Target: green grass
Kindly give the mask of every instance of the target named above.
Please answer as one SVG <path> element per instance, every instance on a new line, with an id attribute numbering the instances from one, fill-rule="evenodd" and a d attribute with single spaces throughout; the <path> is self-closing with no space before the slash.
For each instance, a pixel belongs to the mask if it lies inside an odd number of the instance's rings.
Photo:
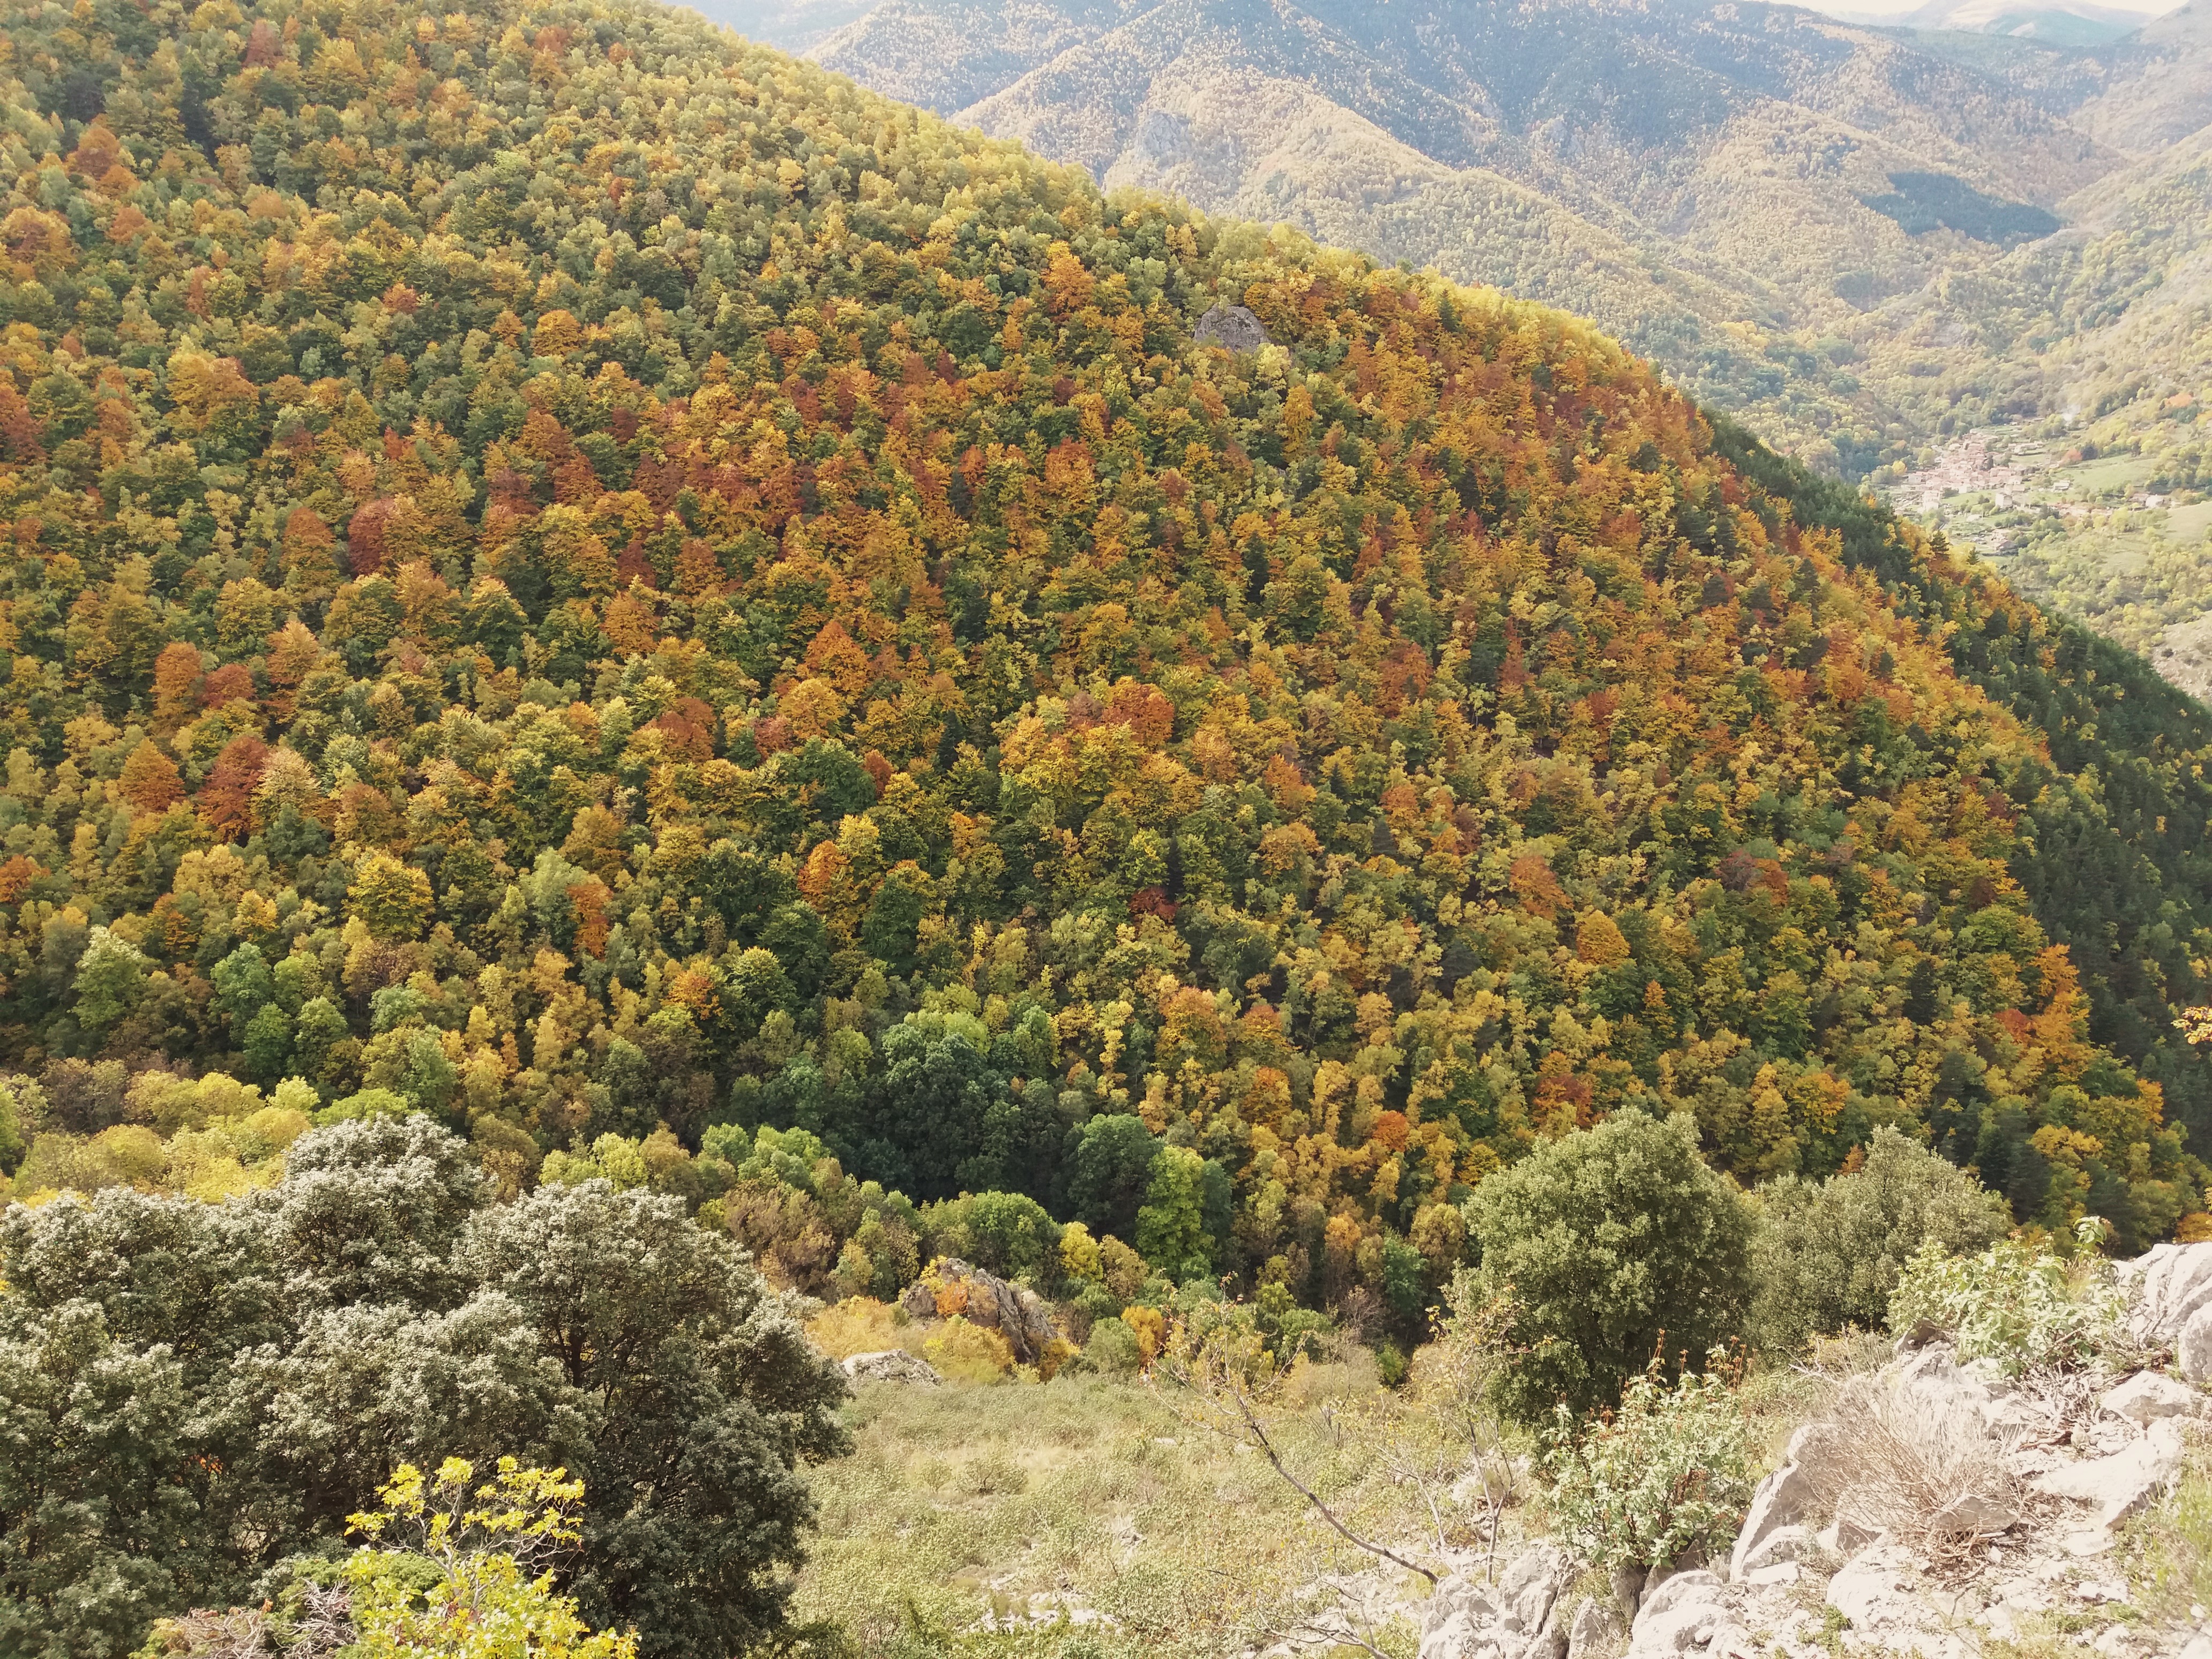
<path id="1" fill-rule="evenodd" d="M 2198 1624 L 2189 1610 L 2194 1606 L 2212 1605 L 2212 1447 L 2192 1437 L 2179 1479 L 2162 1502 L 2130 1524 L 2124 1543 L 2132 1601 L 2154 1620 L 2177 1624 Z"/>
<path id="2" fill-rule="evenodd" d="M 2203 538 L 2212 527 L 2212 500 L 2167 509 L 2166 533 L 2169 539 L 2178 543 L 2189 543 Z"/>
<path id="3" fill-rule="evenodd" d="M 2074 490 L 2081 496 L 2092 496 L 2148 479 L 2156 469 L 2154 459 L 2136 455 L 2125 455 L 2076 465 L 2062 470 L 2061 476 L 2072 479 Z"/>

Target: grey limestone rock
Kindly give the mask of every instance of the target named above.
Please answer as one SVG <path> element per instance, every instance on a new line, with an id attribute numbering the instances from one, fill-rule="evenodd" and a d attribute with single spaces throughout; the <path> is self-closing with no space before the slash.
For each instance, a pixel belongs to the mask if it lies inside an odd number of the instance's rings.
<path id="1" fill-rule="evenodd" d="M 2176 1345 L 2192 1317 L 2212 1304 L 2212 1243 L 2160 1244 L 2133 1261 L 2119 1264 L 2116 1273 L 2132 1295 L 2129 1322 L 2133 1334 L 2142 1340 Z"/>
<path id="2" fill-rule="evenodd" d="M 2064 1464 L 2036 1477 L 2032 1484 L 2045 1493 L 2099 1505 L 2099 1523 L 2108 1530 L 2144 1506 L 2165 1489 L 2179 1468 L 2185 1449 L 2180 1427 L 2168 1418 L 2152 1422 L 2147 1432 L 2123 1449 L 2106 1456 Z"/>
<path id="3" fill-rule="evenodd" d="M 1520 1553 L 1499 1571 L 1494 1583 L 1486 1584 L 1469 1576 L 1454 1574 L 1443 1580 L 1430 1598 L 1424 1620 L 1419 1659 L 1564 1659 L 1571 1644 L 1558 1599 L 1576 1572 L 1573 1559 L 1556 1545 L 1540 1542 Z"/>
<path id="4" fill-rule="evenodd" d="M 1231 351 L 1255 350 L 1270 342 L 1258 318 L 1247 307 L 1220 301 L 1202 315 L 1193 331 L 1197 343 L 1214 345 Z"/>
<path id="5" fill-rule="evenodd" d="M 1625 1628 L 1617 1609 L 1596 1598 L 1586 1596 L 1579 1602 L 1568 1625 L 1567 1659 L 1595 1659 L 1596 1656 L 1609 1655 L 1619 1644 Z"/>
<path id="6" fill-rule="evenodd" d="M 2142 1426 L 2164 1417 L 2193 1414 L 2202 1407 L 2204 1396 L 2185 1382 L 2156 1371 L 2142 1371 L 2128 1378 L 2102 1395 L 2100 1403 L 2106 1410 Z"/>
<path id="7" fill-rule="evenodd" d="M 939 1386 L 941 1376 L 923 1359 L 901 1350 L 885 1350 L 851 1355 L 841 1363 L 847 1377 L 854 1382 L 878 1381 L 930 1387 Z"/>

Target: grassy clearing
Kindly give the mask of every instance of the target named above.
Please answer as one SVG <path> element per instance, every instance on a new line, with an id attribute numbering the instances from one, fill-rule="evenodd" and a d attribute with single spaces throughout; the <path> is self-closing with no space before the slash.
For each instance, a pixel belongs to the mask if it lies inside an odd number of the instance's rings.
<path id="1" fill-rule="evenodd" d="M 865 1383 L 847 1409 L 854 1454 L 816 1472 L 821 1531 L 798 1590 L 800 1617 L 838 1621 L 872 1659 L 956 1652 L 1042 1659 L 1122 1659 L 1123 1655 L 1217 1656 L 1253 1651 L 1294 1627 L 1316 1585 L 1340 1582 L 1366 1605 L 1364 1637 L 1386 1654 L 1413 1654 L 1425 1582 L 1376 1563 L 1329 1531 L 1257 1454 L 1197 1425 L 1186 1401 L 1165 1385 L 1072 1374 L 1050 1382 L 951 1382 L 937 1389 Z M 1271 1415 L 1270 1431 L 1286 1460 L 1353 1530 L 1438 1569 L 1480 1567 L 1485 1539 L 1472 1495 L 1393 1479 L 1389 1450 L 1435 1469 L 1439 1430 L 1422 1407 L 1424 1382 L 1395 1394 L 1381 1389 L 1370 1356 L 1350 1347 L 1336 1363 L 1294 1368 Z M 1845 1338 L 1820 1345 L 1812 1364 L 1757 1372 L 1744 1385 L 1755 1472 L 1772 1466 L 1794 1426 L 1818 1411 L 1844 1379 L 1888 1357 L 1887 1340 Z M 834 1352 L 918 1345 L 920 1328 L 865 1310 L 816 1322 L 816 1334 Z M 1523 1506 L 1508 1511 L 1497 1559 L 1549 1524 L 1540 1494 L 1523 1488 Z"/>
<path id="2" fill-rule="evenodd" d="M 1322 1528 L 1261 1458 L 1183 1420 L 1170 1399 L 1139 1382 L 1065 1376 L 1046 1385 L 864 1386 L 848 1412 L 855 1452 L 816 1474 L 822 1528 L 798 1594 L 801 1617 L 841 1621 L 870 1656 L 963 1650 L 1056 1656 L 1212 1655 L 1238 1652 L 1283 1628 L 1297 1591 L 1330 1575 L 1366 1574 L 1370 1562 Z M 1372 1367 L 1348 1363 L 1304 1369 L 1279 1425 L 1280 1442 L 1301 1474 L 1356 1526 L 1397 1541 L 1431 1532 L 1418 1492 L 1396 1488 L 1340 1424 L 1377 1391 Z M 1375 1632 L 1385 1651 L 1413 1651 L 1413 1628 Z M 1030 1626 L 1017 1635 L 988 1632 L 1018 1621 Z M 1410 1597 L 1427 1587 L 1407 1575 Z"/>
<path id="3" fill-rule="evenodd" d="M 2135 484 L 2148 479 L 2156 470 L 2155 459 L 2130 454 L 2081 463 L 2061 469 L 2057 476 L 2072 479 L 2075 490 L 2088 496 Z"/>
<path id="4" fill-rule="evenodd" d="M 2201 501 L 2168 509 L 2166 514 L 2166 533 L 2170 539 L 2179 544 L 2192 543 L 2203 538 L 2209 531 L 2212 531 L 2212 501 Z"/>

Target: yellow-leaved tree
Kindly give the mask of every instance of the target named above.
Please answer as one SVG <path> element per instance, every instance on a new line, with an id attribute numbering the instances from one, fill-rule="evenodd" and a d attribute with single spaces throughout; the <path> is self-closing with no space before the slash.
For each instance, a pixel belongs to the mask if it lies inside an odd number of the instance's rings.
<path id="1" fill-rule="evenodd" d="M 635 1659 L 635 1633 L 590 1631 L 579 1615 L 574 1599 L 556 1590 L 554 1562 L 575 1547 L 584 1486 L 561 1469 L 524 1468 L 512 1457 L 501 1457 L 493 1480 L 475 1485 L 476 1467 L 465 1459 L 447 1458 L 431 1476 L 404 1462 L 379 1492 L 379 1509 L 349 1516 L 351 1528 L 369 1539 L 344 1567 L 361 1659 L 417 1659 L 428 1653 L 447 1659 Z"/>

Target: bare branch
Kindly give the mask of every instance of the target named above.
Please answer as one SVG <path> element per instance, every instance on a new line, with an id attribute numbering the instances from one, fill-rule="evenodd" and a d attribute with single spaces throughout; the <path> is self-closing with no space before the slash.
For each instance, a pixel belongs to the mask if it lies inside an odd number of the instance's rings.
<path id="1" fill-rule="evenodd" d="M 1322 1518 L 1339 1534 L 1360 1549 L 1425 1577 L 1433 1588 L 1440 1580 L 1437 1574 L 1395 1553 L 1385 1547 L 1359 1536 L 1345 1525 L 1315 1492 L 1291 1472 L 1280 1455 L 1243 1389 L 1232 1383 L 1229 1391 L 1253 1443 L 1265 1455 L 1279 1477 L 1298 1492 Z"/>

